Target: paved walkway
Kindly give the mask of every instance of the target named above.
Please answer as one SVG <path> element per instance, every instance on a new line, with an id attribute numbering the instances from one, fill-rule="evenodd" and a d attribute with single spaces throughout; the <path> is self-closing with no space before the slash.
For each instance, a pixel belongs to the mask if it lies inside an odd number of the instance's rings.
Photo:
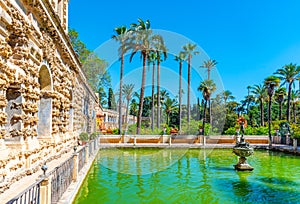
<path id="1" fill-rule="evenodd" d="M 0 194 L 0 203 L 5 203 L 7 202 L 18 195 L 20 193 L 27 189 L 30 185 L 34 184 L 39 178 L 39 176 L 43 174 L 43 172 L 41 169 L 31 175 L 27 176 L 12 184 L 9 189 Z M 72 151 L 65 154 L 61 155 L 61 157 L 57 159 L 50 161 L 52 162 L 47 163 L 48 168 L 47 172 L 49 172 L 71 157 L 73 153 Z"/>

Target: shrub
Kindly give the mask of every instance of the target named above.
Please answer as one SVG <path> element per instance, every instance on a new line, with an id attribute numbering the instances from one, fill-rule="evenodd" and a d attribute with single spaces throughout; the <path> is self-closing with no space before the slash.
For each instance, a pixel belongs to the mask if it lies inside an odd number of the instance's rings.
<path id="1" fill-rule="evenodd" d="M 94 132 L 90 134 L 90 140 L 92 140 L 96 139 L 99 133 L 98 132 Z"/>
<path id="2" fill-rule="evenodd" d="M 89 136 L 88 133 L 84 132 L 82 132 L 81 134 L 80 132 L 79 139 L 82 141 L 88 141 L 89 140 Z"/>

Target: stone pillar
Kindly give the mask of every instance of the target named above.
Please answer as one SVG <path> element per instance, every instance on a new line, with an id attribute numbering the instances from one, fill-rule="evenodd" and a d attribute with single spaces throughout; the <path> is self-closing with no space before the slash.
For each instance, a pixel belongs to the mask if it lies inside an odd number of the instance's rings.
<path id="1" fill-rule="evenodd" d="M 40 203 L 43 204 L 51 204 L 51 182 L 50 178 L 44 178 L 42 182 L 41 181 L 40 192 Z"/>
<path id="2" fill-rule="evenodd" d="M 78 173 L 78 154 L 76 151 L 73 156 L 74 165 L 73 170 L 72 178 L 73 182 L 76 182 L 77 181 Z"/>
<path id="3" fill-rule="evenodd" d="M 172 143 L 172 138 L 173 137 L 169 136 L 169 143 L 170 147 Z"/>
<path id="4" fill-rule="evenodd" d="M 203 146 L 207 145 L 206 144 L 206 136 L 203 135 Z"/>
<path id="5" fill-rule="evenodd" d="M 293 150 L 295 150 L 296 152 L 297 148 L 297 139 L 293 139 Z"/>

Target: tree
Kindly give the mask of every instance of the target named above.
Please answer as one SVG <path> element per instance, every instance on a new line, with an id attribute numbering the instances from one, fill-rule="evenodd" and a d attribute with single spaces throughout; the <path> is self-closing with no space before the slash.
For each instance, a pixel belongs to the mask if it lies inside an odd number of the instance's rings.
<path id="1" fill-rule="evenodd" d="M 128 40 L 129 40 L 131 35 L 131 31 L 126 28 L 127 27 L 123 26 L 114 28 L 116 34 L 111 37 L 118 42 L 119 42 L 120 46 L 118 50 L 119 54 L 119 60 L 121 61 L 120 70 L 120 79 L 119 90 L 123 90 L 123 82 L 124 64 L 124 56 L 125 54 L 128 50 L 127 45 L 128 47 Z M 119 107 L 118 105 L 119 113 L 119 134 L 123 133 L 122 132 L 122 92 L 124 91 L 119 91 Z M 126 116 L 127 118 L 127 113 Z"/>
<path id="2" fill-rule="evenodd" d="M 247 96 L 247 100 L 248 98 L 247 103 L 247 114 L 249 114 L 249 108 L 250 100 L 249 99 L 250 95 L 250 91 L 252 87 L 251 86 L 247 86 L 247 91 L 248 89 Z"/>
<path id="3" fill-rule="evenodd" d="M 204 135 L 205 128 L 206 116 L 207 101 L 209 101 L 211 97 L 211 95 L 216 89 L 216 84 L 211 80 L 206 80 L 201 82 L 199 88 L 198 86 L 198 91 L 201 91 L 204 99 L 205 101 L 203 113 L 203 120 L 202 129 L 203 127 L 202 134 Z"/>
<path id="4" fill-rule="evenodd" d="M 264 106 L 263 104 L 266 97 L 266 91 L 264 86 L 260 84 L 258 85 L 254 85 L 252 88 L 252 92 L 255 96 L 256 100 L 258 100 L 260 104 L 260 118 L 261 124 L 259 125 L 264 126 Z"/>
<path id="5" fill-rule="evenodd" d="M 166 115 L 166 122 L 168 126 L 170 125 L 169 120 L 169 118 L 170 114 L 178 110 L 178 104 L 176 100 L 174 99 L 167 98 L 164 104 L 164 108 Z"/>
<path id="6" fill-rule="evenodd" d="M 105 60 L 100 59 L 96 54 L 87 49 L 85 44 L 79 39 L 79 35 L 77 31 L 73 29 L 70 29 L 68 35 L 69 33 L 70 40 L 73 48 L 82 64 L 81 68 L 87 79 L 87 82 L 94 92 L 98 91 L 100 87 L 109 87 L 111 79 L 109 74 L 106 69 L 108 64 Z"/>
<path id="7" fill-rule="evenodd" d="M 189 128 L 190 118 L 190 94 L 191 76 L 191 60 L 193 56 L 199 54 L 199 52 L 198 51 L 194 51 L 197 45 L 195 44 L 187 43 L 189 44 L 184 45 L 183 48 L 185 54 L 186 54 L 188 62 L 188 85 L 187 102 L 187 120 L 188 126 Z"/>
<path id="8" fill-rule="evenodd" d="M 122 86 L 122 91 L 127 102 L 126 107 L 126 116 L 125 118 L 126 126 L 125 130 L 127 130 L 128 125 L 128 121 L 129 107 L 130 101 L 133 95 L 134 88 L 134 84 L 124 84 L 123 88 Z"/>
<path id="9" fill-rule="evenodd" d="M 279 104 L 279 120 L 282 120 L 282 106 L 284 99 L 284 98 L 286 95 L 286 88 L 282 87 L 280 87 L 276 90 L 275 91 L 275 98 L 276 100 Z"/>
<path id="10" fill-rule="evenodd" d="M 134 35 L 131 42 L 130 42 L 132 49 L 132 53 L 130 57 L 130 61 L 131 61 L 134 55 L 140 50 L 143 60 L 142 83 L 141 85 L 139 105 L 137 123 L 137 129 L 135 133 L 140 134 L 141 125 L 143 108 L 144 96 L 145 89 L 146 75 L 146 65 L 148 55 L 151 49 L 150 40 L 151 33 L 152 33 L 150 29 L 150 22 L 149 20 L 143 21 L 143 20 L 139 18 L 138 20 L 138 24 L 133 23 L 132 25 L 131 23 L 131 30 L 135 31 L 134 32 Z"/>
<path id="11" fill-rule="evenodd" d="M 95 93 L 101 87 L 109 87 L 110 85 L 111 79 L 109 74 L 106 69 L 107 65 L 107 61 L 106 63 L 105 61 L 100 59 L 95 53 L 90 53 L 85 59 L 85 60 L 82 66 L 82 70 L 86 77 L 89 85 Z"/>
<path id="12" fill-rule="evenodd" d="M 224 90 L 222 94 L 225 105 L 226 107 L 227 100 L 234 100 L 235 98 L 232 94 L 232 92 L 228 90 L 225 90 L 225 92 Z"/>
<path id="13" fill-rule="evenodd" d="M 183 51 L 179 52 L 178 56 L 175 56 L 175 60 L 179 62 L 179 135 L 181 132 L 181 127 L 182 111 L 182 106 L 181 108 L 182 104 L 182 65 L 184 60 L 186 60 L 186 56 L 185 52 L 181 52 Z"/>
<path id="14" fill-rule="evenodd" d="M 274 94 L 275 87 L 279 86 L 280 82 L 280 79 L 274 76 L 269 76 L 264 80 L 264 84 L 267 89 L 268 97 L 269 95 L 268 106 L 268 126 L 269 142 L 269 146 L 272 146 L 271 127 L 272 113 L 271 111 L 272 103 L 272 98 Z"/>
<path id="15" fill-rule="evenodd" d="M 297 119 L 296 114 L 297 116 L 297 105 L 298 107 L 300 103 L 299 99 L 300 95 L 299 89 L 298 91 L 292 90 L 291 95 L 291 102 L 293 117 L 293 123 L 297 124 L 296 123 L 297 121 L 296 117 Z"/>
<path id="16" fill-rule="evenodd" d="M 103 87 L 101 87 L 98 89 L 99 99 L 99 103 L 103 106 L 107 104 L 107 99 L 106 101 L 107 95 Z"/>
<path id="17" fill-rule="evenodd" d="M 287 83 L 288 85 L 288 92 L 287 105 L 286 116 L 288 123 L 290 120 L 290 108 L 291 98 L 292 86 L 299 75 L 300 71 L 300 66 L 298 66 L 295 64 L 294 64 L 291 63 L 284 66 L 276 71 L 275 74 L 277 74 L 279 78 L 283 81 L 283 85 Z"/>
<path id="18" fill-rule="evenodd" d="M 155 64 L 157 57 L 156 52 L 150 52 L 149 55 L 148 60 L 149 66 L 152 62 L 152 90 L 151 95 L 152 99 L 151 112 L 151 128 L 153 132 L 154 130 L 154 114 L 155 116 L 154 112 L 155 106 L 154 108 L 155 94 L 154 86 L 155 80 Z"/>
<path id="19" fill-rule="evenodd" d="M 162 60 L 161 55 L 162 55 L 165 57 L 162 59 L 166 60 L 167 56 L 167 49 L 164 43 L 162 36 L 158 35 L 154 35 L 151 40 L 152 40 L 153 48 L 156 53 L 157 69 L 157 101 L 160 101 L 160 63 Z M 157 110 L 157 128 L 160 128 L 160 103 L 158 103 Z"/>
<path id="20" fill-rule="evenodd" d="M 116 103 L 114 94 L 112 88 L 109 88 L 108 97 L 108 109 L 116 110 Z M 123 116 L 118 116 L 121 117 Z"/>
<path id="21" fill-rule="evenodd" d="M 210 80 L 210 75 L 211 69 L 212 69 L 217 65 L 217 61 L 216 60 L 208 59 L 210 60 L 205 60 L 201 66 L 199 67 L 202 68 L 206 68 L 207 70 L 208 75 L 207 76 L 207 80 Z"/>

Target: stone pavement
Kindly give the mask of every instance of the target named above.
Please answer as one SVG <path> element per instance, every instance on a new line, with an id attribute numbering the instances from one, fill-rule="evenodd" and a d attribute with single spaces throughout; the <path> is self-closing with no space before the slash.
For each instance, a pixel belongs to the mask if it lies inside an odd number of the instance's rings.
<path id="1" fill-rule="evenodd" d="M 43 174 L 43 172 L 41 169 L 31 175 L 27 176 L 23 178 L 11 185 L 9 189 L 0 194 L 0 203 L 5 203 L 7 202 L 16 196 L 20 193 L 27 189 L 30 185 L 34 184 L 39 178 L 39 176 Z M 47 163 L 48 168 L 47 172 L 49 172 L 71 157 L 73 153 L 72 151 L 61 155 L 61 157 L 60 158 L 53 160 L 52 161 Z"/>

